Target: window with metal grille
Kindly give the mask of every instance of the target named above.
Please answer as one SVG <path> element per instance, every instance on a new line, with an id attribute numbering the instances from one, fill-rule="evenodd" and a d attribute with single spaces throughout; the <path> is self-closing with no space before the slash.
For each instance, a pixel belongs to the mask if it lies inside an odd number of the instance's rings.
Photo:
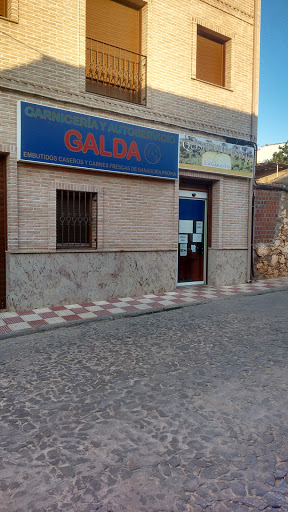
<path id="1" fill-rule="evenodd" d="M 197 52 L 196 73 L 196 77 L 201 80 L 217 85 L 225 87 L 225 74 L 226 44 L 229 38 L 215 33 L 208 29 L 202 27 L 198 27 L 197 32 Z"/>
<path id="2" fill-rule="evenodd" d="M 145 105 L 146 101 L 146 86 L 147 58 L 142 53 L 142 9 L 146 3 L 142 0 L 86 0 L 86 91 L 93 93 L 103 95 L 130 102 Z"/>
<path id="3" fill-rule="evenodd" d="M 89 248 L 97 248 L 97 197 L 96 193 L 62 190 L 56 190 L 56 230 L 57 248 L 60 249 L 83 247 Z"/>

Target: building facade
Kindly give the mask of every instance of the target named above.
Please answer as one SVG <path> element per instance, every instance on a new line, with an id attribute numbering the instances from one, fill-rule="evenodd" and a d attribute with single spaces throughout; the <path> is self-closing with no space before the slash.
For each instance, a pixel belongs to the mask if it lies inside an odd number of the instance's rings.
<path id="1" fill-rule="evenodd" d="M 261 147 L 257 150 L 257 163 L 263 163 L 272 160 L 273 156 L 274 153 L 280 151 L 281 149 L 285 144 L 285 141 L 281 143 L 271 144 L 267 144 Z"/>
<path id="2" fill-rule="evenodd" d="M 45 0 L 0 0 L 1 56 L 0 87 L 0 306 L 10 309 L 24 309 L 55 304 L 75 303 L 173 290 L 177 284 L 207 283 L 215 286 L 245 282 L 250 276 L 252 179 L 257 123 L 260 0 L 182 0 L 178 2 L 158 0 L 83 0 L 50 2 L 49 9 Z"/>

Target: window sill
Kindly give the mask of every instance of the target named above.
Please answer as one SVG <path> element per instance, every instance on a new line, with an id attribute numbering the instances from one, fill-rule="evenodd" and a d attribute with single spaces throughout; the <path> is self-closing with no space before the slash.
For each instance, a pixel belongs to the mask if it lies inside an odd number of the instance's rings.
<path id="1" fill-rule="evenodd" d="M 196 77 L 191 77 L 191 79 L 199 82 L 205 84 L 213 86 L 219 88 L 223 90 L 227 90 L 228 91 L 233 92 L 235 91 L 231 88 L 224 86 L 223 86 L 202 80 Z"/>
<path id="2" fill-rule="evenodd" d="M 82 248 L 73 247 L 69 248 L 67 247 L 61 248 L 63 247 L 57 247 L 55 250 L 55 252 L 65 252 L 69 253 L 74 252 L 97 252 L 100 250 L 92 247 L 80 247 Z"/>
<path id="3" fill-rule="evenodd" d="M 0 20 L 8 21 L 8 22 L 16 24 L 19 24 L 19 21 L 14 20 L 10 18 L 8 18 L 4 16 L 0 16 Z"/>
<path id="4" fill-rule="evenodd" d="M 91 94 L 95 96 L 99 96 L 102 98 L 109 98 L 109 100 L 119 101 L 125 103 L 129 103 L 127 104 L 141 107 L 147 107 L 146 99 L 144 103 L 142 103 L 138 101 L 133 101 L 129 99 L 126 99 L 122 97 L 117 97 L 117 95 L 111 95 L 91 90 L 86 86 L 85 93 L 90 95 Z"/>

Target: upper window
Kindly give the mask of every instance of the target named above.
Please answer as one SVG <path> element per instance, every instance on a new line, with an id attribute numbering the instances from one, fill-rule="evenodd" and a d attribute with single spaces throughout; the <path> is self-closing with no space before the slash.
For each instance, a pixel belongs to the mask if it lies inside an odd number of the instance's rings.
<path id="1" fill-rule="evenodd" d="M 0 0 L 0 16 L 3 17 L 7 17 L 7 4 L 6 0 Z"/>
<path id="2" fill-rule="evenodd" d="M 0 0 L 0 18 L 4 18 L 10 22 L 19 24 L 19 0 Z"/>
<path id="3" fill-rule="evenodd" d="M 203 27 L 197 27 L 197 51 L 196 74 L 196 78 L 217 85 L 225 87 L 227 85 L 225 79 L 226 44 L 229 39 L 228 38 Z"/>
<path id="4" fill-rule="evenodd" d="M 141 0 L 87 0 L 86 7 L 86 91 L 144 105 L 146 104 L 146 56 L 142 55 L 141 41 L 142 37 L 142 8 L 145 3 Z"/>

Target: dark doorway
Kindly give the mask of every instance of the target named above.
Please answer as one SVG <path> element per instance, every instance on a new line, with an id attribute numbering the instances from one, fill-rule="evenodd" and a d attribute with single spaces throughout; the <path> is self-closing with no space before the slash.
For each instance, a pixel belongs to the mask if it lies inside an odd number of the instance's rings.
<path id="1" fill-rule="evenodd" d="M 206 280 L 206 235 L 207 213 L 207 193 L 187 191 L 180 191 L 179 206 L 178 262 L 178 284 L 205 284 Z"/>

